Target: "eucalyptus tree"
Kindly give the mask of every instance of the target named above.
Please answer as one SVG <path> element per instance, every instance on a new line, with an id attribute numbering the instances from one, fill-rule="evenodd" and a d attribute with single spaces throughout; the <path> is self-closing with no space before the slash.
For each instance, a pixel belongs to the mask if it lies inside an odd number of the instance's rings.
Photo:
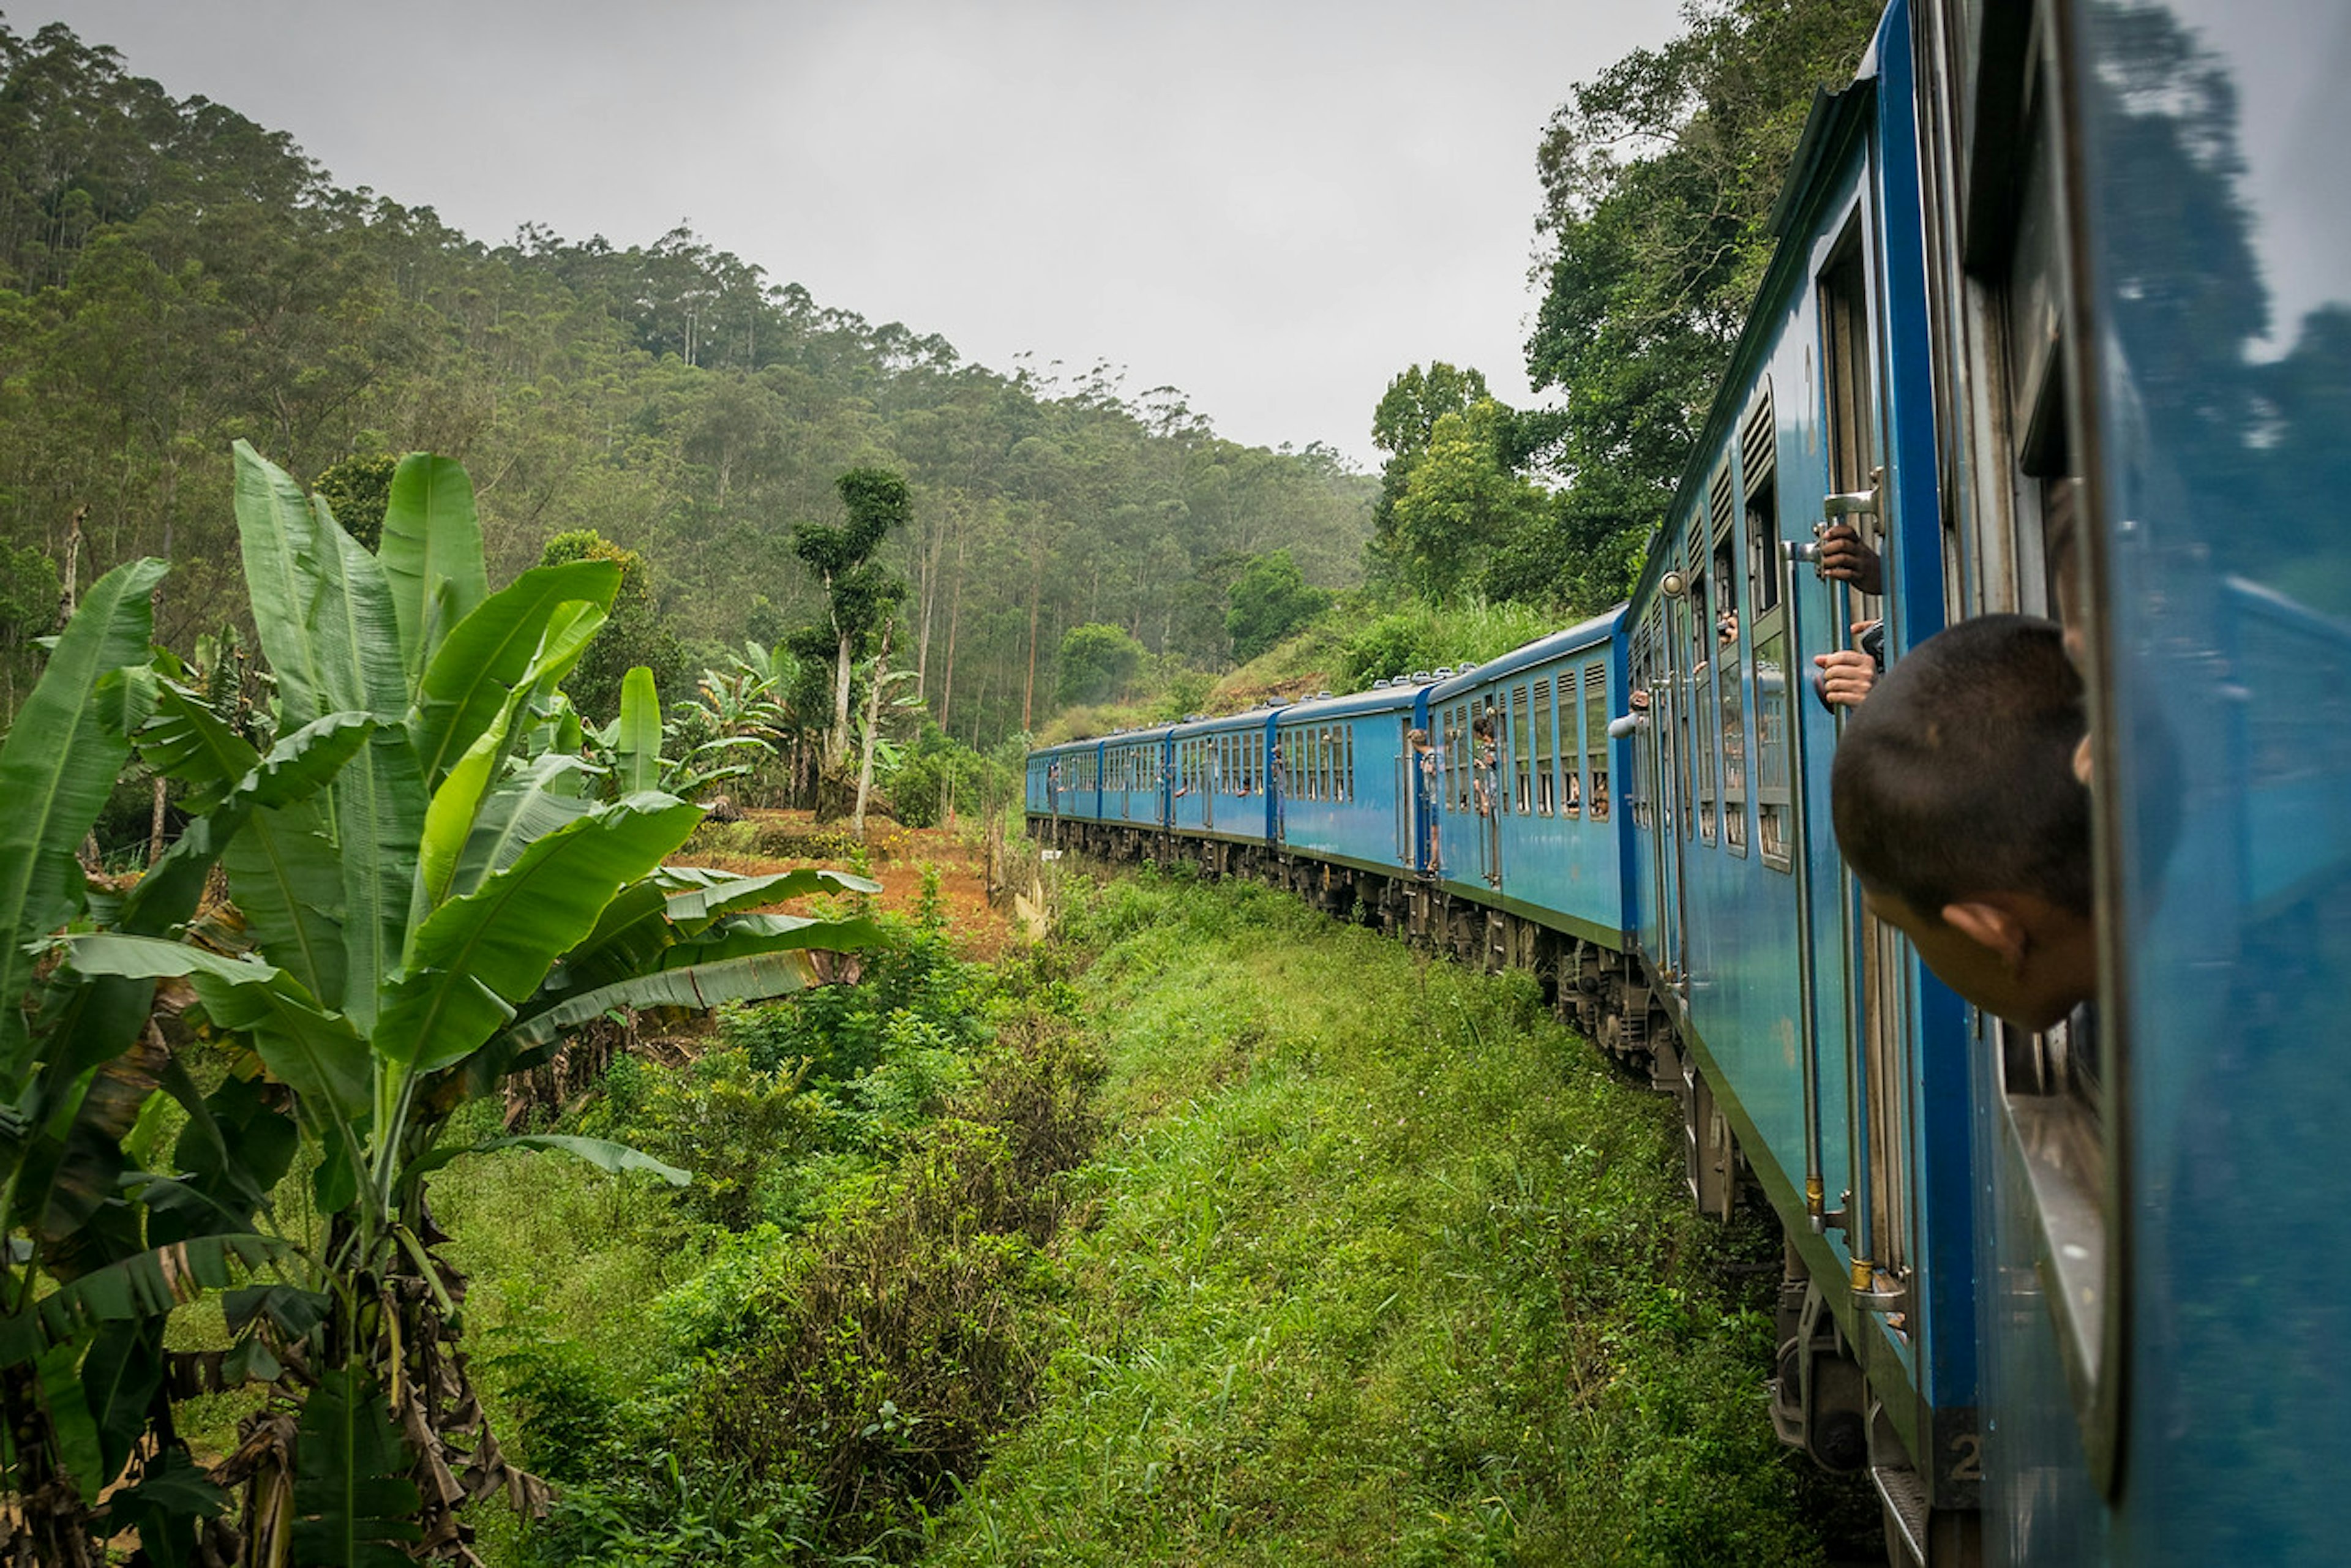
<path id="1" fill-rule="evenodd" d="M 826 769 L 837 773 L 845 763 L 849 743 L 853 665 L 869 653 L 907 591 L 906 582 L 872 559 L 891 533 L 906 523 L 912 513 L 912 494 L 904 477 L 886 470 L 861 466 L 843 473 L 835 485 L 848 516 L 841 525 L 804 518 L 792 528 L 791 550 L 816 579 L 826 597 L 829 639 L 834 658 L 833 718 L 824 742 L 823 760 Z M 820 632 L 810 643 L 829 640 Z"/>

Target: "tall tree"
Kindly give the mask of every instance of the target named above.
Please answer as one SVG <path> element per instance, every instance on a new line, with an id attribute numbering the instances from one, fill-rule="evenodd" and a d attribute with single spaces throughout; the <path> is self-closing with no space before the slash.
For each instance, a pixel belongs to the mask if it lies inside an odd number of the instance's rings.
<path id="1" fill-rule="evenodd" d="M 893 530 L 905 525 L 912 514 L 912 493 L 902 476 L 885 469 L 862 467 L 843 472 L 835 484 L 847 517 L 841 524 L 805 519 L 793 526 L 792 552 L 810 570 L 824 594 L 835 666 L 833 720 L 822 750 L 826 768 L 837 772 L 844 766 L 849 743 L 852 668 L 858 659 L 866 655 L 907 592 L 907 582 L 872 559 Z"/>
<path id="2" fill-rule="evenodd" d="M 1526 353 L 1532 384 L 1565 392 L 1564 414 L 1546 423 L 1544 459 L 1568 480 L 1562 512 L 1570 532 L 1628 559 L 1620 538 L 1645 535 L 1668 497 L 1771 255 L 1769 222 L 1816 88 L 1849 82 L 1882 10 L 1880 0 L 1686 0 L 1684 33 L 1656 48 L 1635 51 L 1573 91 L 1551 120 L 1537 155 L 1545 197 L 1538 231 L 1552 246 L 1547 290 Z"/>

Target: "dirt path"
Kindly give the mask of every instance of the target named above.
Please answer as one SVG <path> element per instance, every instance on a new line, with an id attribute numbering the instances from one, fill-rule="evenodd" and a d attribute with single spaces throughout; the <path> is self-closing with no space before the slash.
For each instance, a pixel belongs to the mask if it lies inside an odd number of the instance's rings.
<path id="1" fill-rule="evenodd" d="M 882 906 L 886 911 L 911 915 L 920 898 L 924 865 L 936 865 L 949 928 L 963 954 L 977 960 L 993 960 L 1019 936 L 1014 915 L 991 908 L 987 900 L 985 844 L 946 829 L 913 829 L 876 817 L 868 821 L 867 850 L 869 874 L 883 883 Z M 749 875 L 808 865 L 850 870 L 852 846 L 844 822 L 820 828 L 807 810 L 750 810 L 742 823 L 705 827 L 673 861 Z"/>

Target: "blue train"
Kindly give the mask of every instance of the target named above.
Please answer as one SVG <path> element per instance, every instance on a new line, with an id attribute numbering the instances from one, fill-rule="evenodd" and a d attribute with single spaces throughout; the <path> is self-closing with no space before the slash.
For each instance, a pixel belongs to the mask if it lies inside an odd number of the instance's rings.
<path id="1" fill-rule="evenodd" d="M 2337 1011 L 2351 983 L 2351 189 L 2332 162 L 2351 141 L 2351 9 L 2329 0 L 1895 0 L 1854 83 L 1818 99 L 1777 214 L 1779 251 L 1628 603 L 1479 668 L 1408 673 L 1373 689 L 1040 750 L 1028 764 L 1032 831 L 1101 854 L 1194 859 L 1221 874 L 1252 874 L 1476 963 L 1533 967 L 1588 1036 L 1681 1098 L 1693 1197 L 1719 1213 L 1750 1189 L 1775 1209 L 1789 1238 L 1773 1422 L 1823 1465 L 1870 1475 L 1896 1561 L 1919 1564 L 2329 1563 L 2351 1559 L 2335 1509 L 2351 1461 L 2351 1216 L 2330 1178 L 2351 1128 L 2351 1071 Z M 2088 689 L 2099 988 L 2096 1038 L 2023 1033 L 1962 1005 L 1865 907 L 1829 830 L 1827 771 L 1845 718 L 1815 691 L 1815 659 L 1852 649 L 1864 624 L 1888 662 L 1960 618 L 2065 610 Z M 1873 571 L 1824 576 L 1820 537 L 1842 524 L 1868 544 Z"/>

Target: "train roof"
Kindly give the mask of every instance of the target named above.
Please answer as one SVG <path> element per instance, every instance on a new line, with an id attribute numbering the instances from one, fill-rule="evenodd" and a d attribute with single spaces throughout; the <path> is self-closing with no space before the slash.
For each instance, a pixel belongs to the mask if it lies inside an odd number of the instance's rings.
<path id="1" fill-rule="evenodd" d="M 1502 678 L 1529 666 L 1608 642 L 1614 635 L 1626 609 L 1621 603 L 1606 612 L 1474 666 L 1434 685 L 1428 694 L 1432 704 L 1454 699 L 1494 679 Z"/>
<path id="2" fill-rule="evenodd" d="M 1414 705 L 1418 687 L 1409 681 L 1371 690 L 1336 695 L 1321 695 L 1299 701 L 1277 710 L 1277 723 L 1286 724 L 1295 720 L 1321 720 L 1410 709 Z"/>

